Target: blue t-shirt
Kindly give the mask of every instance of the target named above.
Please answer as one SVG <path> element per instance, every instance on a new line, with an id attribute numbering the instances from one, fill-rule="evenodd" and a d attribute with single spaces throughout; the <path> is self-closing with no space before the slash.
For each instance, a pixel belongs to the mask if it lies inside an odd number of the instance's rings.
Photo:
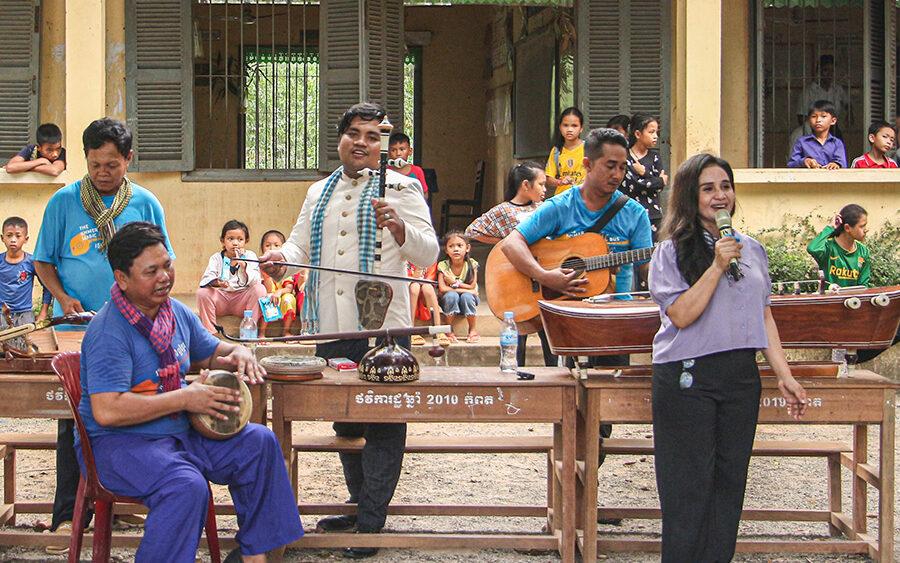
<path id="1" fill-rule="evenodd" d="M 102 427 L 94 419 L 89 398 L 91 394 L 109 392 L 130 392 L 154 396 L 160 392 L 160 380 L 157 374 L 159 359 L 148 340 L 130 325 L 113 303 L 109 301 L 91 321 L 82 342 L 81 361 L 81 378 L 82 398 L 79 409 L 89 436 L 116 433 L 129 433 L 153 436 L 164 436 L 187 431 L 189 423 L 184 411 L 175 416 L 167 415 L 145 423 L 124 427 Z M 172 344 L 181 367 L 182 386 L 186 385 L 183 377 L 191 363 L 209 358 L 220 342 L 203 327 L 196 315 L 180 302 L 171 299 L 176 321 L 176 330 Z"/>
<path id="2" fill-rule="evenodd" d="M 549 199 L 516 227 L 530 245 L 544 238 L 557 238 L 565 235 L 576 236 L 585 232 L 597 222 L 621 194 L 618 189 L 612 194 L 608 203 L 598 211 L 592 211 L 587 208 L 582 197 L 582 186 L 577 186 Z M 606 238 L 611 252 L 619 252 L 652 246 L 651 228 L 647 212 L 636 200 L 630 199 L 601 230 L 602 235 Z M 632 290 L 633 264 L 626 264 L 619 267 L 616 277 L 616 292 L 626 292 Z"/>
<path id="3" fill-rule="evenodd" d="M 33 256 L 26 252 L 23 260 L 14 264 L 7 262 L 7 253 L 0 254 L 0 304 L 6 304 L 10 309 L 12 313 L 19 313 L 32 310 L 33 305 L 32 300 L 33 283 L 35 278 L 35 272 Z M 44 287 L 41 302 L 46 304 L 52 302 L 52 294 Z"/>
<path id="4" fill-rule="evenodd" d="M 98 249 L 101 241 L 95 222 L 87 213 L 80 203 L 80 180 L 58 190 L 50 199 L 44 213 L 33 260 L 49 263 L 55 266 L 64 291 L 69 295 L 79 300 L 86 311 L 98 311 L 110 298 L 109 290 L 115 280 L 106 255 Z M 132 183 L 132 196 L 127 206 L 113 221 L 117 229 L 130 222 L 145 221 L 158 225 L 162 229 L 170 256 L 175 257 L 167 234 L 162 206 L 151 192 Z M 101 197 L 105 206 L 111 206 L 115 195 Z M 62 315 L 62 310 L 57 300 L 54 304 L 54 315 Z"/>

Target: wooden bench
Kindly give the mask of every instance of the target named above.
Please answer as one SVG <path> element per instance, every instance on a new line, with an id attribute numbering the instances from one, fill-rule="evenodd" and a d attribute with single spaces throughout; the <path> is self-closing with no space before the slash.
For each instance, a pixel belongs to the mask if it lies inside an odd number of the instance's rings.
<path id="1" fill-rule="evenodd" d="M 548 477 L 547 506 L 510 506 L 456 505 L 390 504 L 388 514 L 400 515 L 493 516 L 546 517 L 548 508 L 552 506 L 552 488 L 548 473 L 553 470 L 553 436 L 528 436 L 407 436 L 405 453 L 412 454 L 545 454 L 547 458 Z M 365 438 L 350 438 L 331 435 L 308 435 L 295 437 L 292 442 L 291 479 L 296 492 L 298 483 L 297 466 L 297 456 L 299 452 L 312 453 L 360 453 L 365 444 Z M 299 503 L 301 514 L 355 514 L 356 504 L 326 504 Z"/>
<path id="2" fill-rule="evenodd" d="M 833 537 L 841 536 L 842 529 L 831 521 L 831 513 L 841 513 L 841 464 L 852 452 L 852 444 L 848 442 L 832 441 L 803 441 L 755 440 L 752 451 L 752 456 L 768 457 L 826 457 L 828 476 L 829 511 L 779 509 L 745 509 L 742 514 L 743 520 L 774 520 L 819 521 L 828 522 L 830 533 Z M 601 441 L 600 452 L 609 455 L 653 455 L 654 449 L 653 439 L 605 438 Z M 660 510 L 656 508 L 607 507 L 598 509 L 597 517 L 606 519 L 623 518 L 660 519 Z M 577 461 L 576 468 L 583 479 L 584 464 Z"/>
<path id="3" fill-rule="evenodd" d="M 17 510 L 16 495 L 16 450 L 56 450 L 56 433 L 0 433 L 0 454 L 3 458 L 4 484 L 3 503 L 0 507 L 0 525 L 14 525 Z"/>

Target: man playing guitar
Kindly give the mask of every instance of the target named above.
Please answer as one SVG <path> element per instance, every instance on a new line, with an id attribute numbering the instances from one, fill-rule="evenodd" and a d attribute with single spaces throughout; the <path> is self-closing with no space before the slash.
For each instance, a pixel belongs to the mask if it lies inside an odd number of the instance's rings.
<path id="1" fill-rule="evenodd" d="M 647 213 L 641 205 L 627 197 L 623 205 L 619 198 L 624 197 L 618 189 L 624 176 L 627 158 L 627 142 L 621 134 L 611 129 L 599 128 L 591 131 L 586 138 L 584 164 L 586 176 L 582 185 L 550 199 L 521 223 L 502 241 L 502 249 L 508 260 L 521 272 L 541 284 L 571 297 L 585 297 L 587 280 L 582 278 L 579 271 L 565 268 L 544 269 L 532 255 L 528 246 L 548 237 L 574 236 L 590 230 L 599 221 L 608 219 L 599 231 L 607 240 L 611 251 L 619 252 L 652 246 L 650 223 Z M 630 264 L 622 264 L 616 275 L 616 289 L 623 292 L 631 290 L 634 267 Z M 609 218 L 606 213 L 615 206 L 620 208 Z M 645 273 L 647 266 L 646 262 L 638 266 Z"/>
<path id="2" fill-rule="evenodd" d="M 573 236 L 586 232 L 596 225 L 601 225 L 600 233 L 606 237 L 611 251 L 620 252 L 652 246 L 651 226 L 647 212 L 639 203 L 624 196 L 618 189 L 625 174 L 627 158 L 627 141 L 619 132 L 605 127 L 591 130 L 584 143 L 584 167 L 586 174 L 584 183 L 548 200 L 520 224 L 503 240 L 501 248 L 509 261 L 521 272 L 542 285 L 574 298 L 585 297 L 587 281 L 579 271 L 566 268 L 544 269 L 531 253 L 529 246 L 547 237 Z M 616 291 L 631 291 L 634 266 L 629 263 L 620 266 L 616 275 Z M 628 355 L 591 357 L 591 365 L 628 365 Z M 612 429 L 610 425 L 601 425 L 601 437 L 610 437 Z M 645 262 L 638 266 L 645 275 L 649 264 Z M 602 523 L 619 523 L 611 521 Z"/>

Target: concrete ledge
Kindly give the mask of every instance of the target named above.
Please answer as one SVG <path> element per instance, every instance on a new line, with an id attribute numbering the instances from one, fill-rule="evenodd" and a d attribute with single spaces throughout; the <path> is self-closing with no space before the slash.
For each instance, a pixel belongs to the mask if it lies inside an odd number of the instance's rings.
<path id="1" fill-rule="evenodd" d="M 832 170 L 796 168 L 756 168 L 752 169 L 734 169 L 735 182 L 742 185 L 749 184 L 842 184 L 846 183 L 857 184 L 887 184 L 896 185 L 900 180 L 900 169 L 846 169 Z"/>
<path id="2" fill-rule="evenodd" d="M 0 189 L 9 185 L 21 186 L 22 185 L 30 185 L 53 186 L 57 188 L 67 185 L 71 182 L 68 171 L 63 171 L 59 176 L 53 177 L 44 174 L 33 172 L 27 172 L 12 174 L 7 173 L 5 169 L 0 169 Z"/>

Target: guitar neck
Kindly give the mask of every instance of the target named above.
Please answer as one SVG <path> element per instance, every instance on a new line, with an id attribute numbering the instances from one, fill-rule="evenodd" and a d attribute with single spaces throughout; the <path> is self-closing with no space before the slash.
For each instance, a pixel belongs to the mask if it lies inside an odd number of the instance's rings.
<path id="1" fill-rule="evenodd" d="M 587 271 L 610 268 L 639 261 L 650 258 L 655 247 L 650 247 L 620 252 L 612 253 L 605 255 L 592 257 L 584 259 Z"/>

